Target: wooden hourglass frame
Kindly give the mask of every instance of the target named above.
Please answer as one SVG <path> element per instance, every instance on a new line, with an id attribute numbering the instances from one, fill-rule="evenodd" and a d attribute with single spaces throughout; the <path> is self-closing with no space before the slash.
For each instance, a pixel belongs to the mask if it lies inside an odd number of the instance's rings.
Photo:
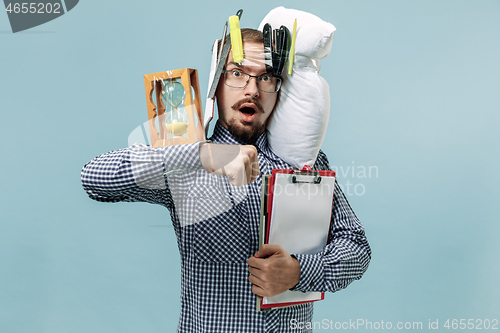
<path id="1" fill-rule="evenodd" d="M 197 70 L 193 69 L 185 68 L 177 70 L 154 73 L 144 75 L 144 79 L 148 114 L 151 142 L 152 148 L 182 144 L 193 143 L 205 140 L 205 133 L 203 127 L 202 109 L 199 90 L 199 84 Z M 189 119 L 186 135 L 177 137 L 171 137 L 166 131 L 165 124 L 166 114 L 165 116 L 166 107 L 162 99 L 163 81 L 174 80 L 180 81 L 185 91 L 185 99 L 183 105 Z M 155 94 L 157 106 L 153 100 L 153 92 Z M 158 128 L 156 128 L 155 120 L 158 120 Z M 194 97 L 192 95 L 194 90 Z"/>

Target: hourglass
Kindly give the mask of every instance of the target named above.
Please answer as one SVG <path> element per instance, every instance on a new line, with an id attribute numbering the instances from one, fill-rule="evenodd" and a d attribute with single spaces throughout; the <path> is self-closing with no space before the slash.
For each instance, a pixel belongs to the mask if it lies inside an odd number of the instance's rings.
<path id="1" fill-rule="evenodd" d="M 197 71 L 193 69 L 186 68 L 184 69 L 148 74 L 144 75 L 151 144 L 153 148 L 172 145 L 191 143 L 205 140 L 205 133 L 203 128 L 201 100 L 200 98 Z"/>
<path id="2" fill-rule="evenodd" d="M 165 102 L 173 108 L 169 113 L 165 122 L 165 128 L 166 132 L 174 137 L 179 137 L 184 135 L 187 131 L 189 119 L 184 107 L 178 107 L 185 102 L 186 92 L 181 83 L 177 82 L 177 80 L 164 80 L 164 87 L 162 97 Z"/>

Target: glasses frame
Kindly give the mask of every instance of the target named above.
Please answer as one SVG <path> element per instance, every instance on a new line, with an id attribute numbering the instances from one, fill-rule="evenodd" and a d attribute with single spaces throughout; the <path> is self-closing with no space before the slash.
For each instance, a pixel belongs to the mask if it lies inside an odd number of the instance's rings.
<path id="1" fill-rule="evenodd" d="M 277 93 L 281 88 L 281 87 L 283 80 L 282 78 L 268 73 L 264 73 L 258 76 L 248 74 L 238 69 L 233 69 L 231 70 L 224 70 L 222 71 L 222 75 L 224 75 L 224 82 L 226 86 L 237 89 L 242 89 L 246 88 L 251 78 L 255 78 L 258 89 L 263 92 L 270 93 Z M 248 77 L 244 86 L 242 87 L 237 87 L 227 84 L 226 79 L 226 73 L 230 72 L 234 72 L 232 71 L 238 71 L 245 75 L 249 76 Z M 264 75 L 269 75 L 275 78 L 279 81 L 276 83 L 277 89 L 274 91 L 267 91 L 260 88 L 258 79 Z"/>

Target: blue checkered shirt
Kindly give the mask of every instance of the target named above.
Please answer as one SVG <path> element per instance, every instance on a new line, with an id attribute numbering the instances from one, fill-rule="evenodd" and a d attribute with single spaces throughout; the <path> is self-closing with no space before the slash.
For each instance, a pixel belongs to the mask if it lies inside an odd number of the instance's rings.
<path id="1" fill-rule="evenodd" d="M 82 171 L 82 183 L 85 190 L 92 199 L 104 202 L 146 202 L 162 205 L 169 210 L 178 243 L 181 259 L 181 308 L 178 332 L 249 333 L 254 332 L 265 333 L 308 332 L 297 328 L 292 322 L 312 322 L 313 303 L 262 312 L 256 311 L 256 297 L 251 291 L 247 261 L 258 250 L 260 202 L 262 179 L 261 175 L 249 185 L 237 187 L 230 184 L 227 177 L 209 174 L 204 170 L 199 157 L 200 143 L 154 148 L 141 144 L 100 155 L 85 165 Z M 322 252 L 312 255 L 294 254 L 300 263 L 300 283 L 293 289 L 299 291 L 333 292 L 344 288 L 354 280 L 359 279 L 368 267 L 371 254 L 362 226 L 347 201 L 338 184 L 336 184 L 331 227 L 331 241 Z M 271 170 L 277 168 L 283 169 L 292 167 L 271 151 L 265 132 L 256 143 L 261 174 L 271 174 Z M 215 143 L 240 144 L 221 124 L 216 124 L 211 141 Z M 322 170 L 329 169 L 327 157 L 321 150 L 313 169 Z"/>

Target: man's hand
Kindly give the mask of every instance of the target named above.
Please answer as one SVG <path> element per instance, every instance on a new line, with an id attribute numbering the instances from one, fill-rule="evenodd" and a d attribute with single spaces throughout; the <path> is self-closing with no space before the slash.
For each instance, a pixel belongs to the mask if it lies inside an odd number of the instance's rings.
<path id="1" fill-rule="evenodd" d="M 281 293 L 294 287 L 299 283 L 300 275 L 300 266 L 298 260 L 290 256 L 281 246 L 272 244 L 264 244 L 254 257 L 248 258 L 250 276 L 249 281 L 253 284 L 252 288 L 252 292 L 257 295 L 264 297 L 270 297 Z"/>
<path id="2" fill-rule="evenodd" d="M 205 143 L 200 146 L 200 156 L 201 162 L 205 170 L 213 174 L 228 176 L 231 184 L 238 186 L 246 185 L 254 181 L 258 176 L 260 171 L 258 162 L 257 149 L 251 145 L 230 145 Z"/>

